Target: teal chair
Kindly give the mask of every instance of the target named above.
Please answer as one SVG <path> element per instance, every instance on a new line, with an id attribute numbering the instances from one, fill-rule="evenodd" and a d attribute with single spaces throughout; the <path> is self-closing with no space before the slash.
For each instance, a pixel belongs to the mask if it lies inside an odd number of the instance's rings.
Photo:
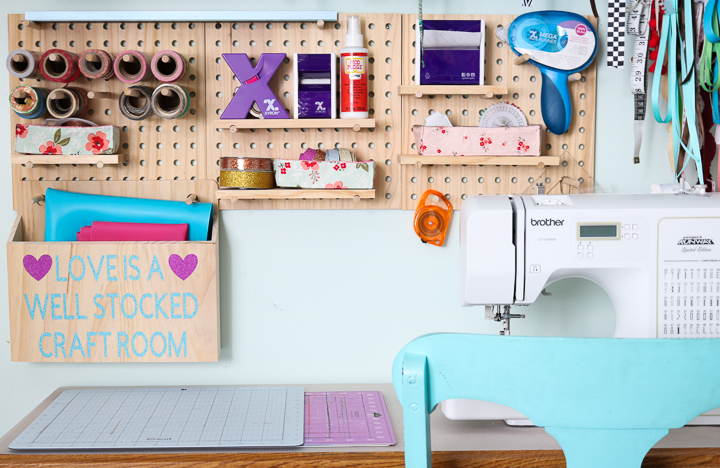
<path id="1" fill-rule="evenodd" d="M 393 364 L 393 384 L 403 408 L 406 468 L 431 467 L 431 444 L 429 416 L 439 403 L 448 399 L 477 399 L 509 406 L 523 413 L 557 440 L 563 449 L 569 468 L 639 468 L 647 452 L 673 428 L 679 428 L 702 413 L 720 406 L 720 339 L 678 339 L 672 340 L 520 337 L 441 333 L 422 336 L 412 341 L 399 352 Z"/>

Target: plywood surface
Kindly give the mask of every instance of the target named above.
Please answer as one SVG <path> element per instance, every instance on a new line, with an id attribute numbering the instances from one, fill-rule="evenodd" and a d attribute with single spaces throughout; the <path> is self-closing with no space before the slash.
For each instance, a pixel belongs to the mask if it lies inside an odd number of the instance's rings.
<path id="1" fill-rule="evenodd" d="M 529 193 L 534 183 L 543 182 L 551 193 L 560 193 L 563 176 L 578 182 L 580 190 L 589 190 L 593 187 L 595 122 L 596 61 L 582 72 L 582 80 L 569 83 L 573 109 L 571 125 L 567 133 L 559 136 L 543 132 L 542 154 L 559 157 L 560 165 L 510 167 L 489 165 L 446 166 L 441 164 L 419 168 L 409 165 L 402 166 L 402 208 L 415 209 L 422 193 L 429 189 L 438 190 L 449 198 L 455 209 L 459 209 L 467 196 L 479 194 Z M 485 86 L 508 86 L 507 95 L 488 99 L 484 96 L 470 95 L 425 95 L 421 98 L 411 95 L 402 95 L 403 135 L 402 154 L 415 154 L 412 125 L 422 125 L 426 116 L 433 112 L 447 113 L 454 126 L 477 126 L 480 112 L 493 103 L 506 101 L 519 106 L 526 116 L 529 124 L 543 124 L 540 109 L 541 74 L 536 67 L 528 64 L 513 65 L 515 54 L 495 36 L 496 26 L 501 25 L 508 27 L 515 17 L 510 15 L 424 15 L 424 19 L 486 19 L 485 68 Z M 415 25 L 418 15 L 403 15 L 403 89 L 412 90 L 415 67 Z M 596 19 L 588 17 L 595 26 Z"/>

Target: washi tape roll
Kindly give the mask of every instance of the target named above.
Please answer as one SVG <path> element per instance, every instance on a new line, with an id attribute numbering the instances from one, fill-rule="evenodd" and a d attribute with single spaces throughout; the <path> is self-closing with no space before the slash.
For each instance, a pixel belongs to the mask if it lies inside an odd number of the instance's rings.
<path id="1" fill-rule="evenodd" d="M 174 51 L 168 50 L 162 50 L 154 55 L 151 64 L 151 69 L 154 76 L 158 81 L 165 83 L 172 83 L 181 79 L 185 73 L 187 67 L 187 63 L 184 56 Z"/>
<path id="2" fill-rule="evenodd" d="M 137 83 L 148 78 L 151 72 L 150 65 L 150 60 L 148 55 L 142 52 L 135 50 L 130 50 L 122 53 L 115 58 L 113 67 L 115 75 L 122 81 L 126 83 Z"/>
<path id="3" fill-rule="evenodd" d="M 269 171 L 273 171 L 273 159 L 267 158 L 236 157 L 221 157 L 220 162 L 220 168 L 223 169 L 248 170 Z"/>
<path id="4" fill-rule="evenodd" d="M 119 98 L 119 108 L 121 113 L 128 119 L 137 121 L 146 119 L 152 112 L 152 90 L 143 86 L 131 86 L 122 92 Z"/>
<path id="5" fill-rule="evenodd" d="M 183 117 L 190 110 L 190 96 L 183 88 L 175 84 L 166 83 L 159 86 L 155 89 L 152 95 L 152 106 L 153 110 L 158 117 L 165 119 L 175 119 Z"/>
<path id="6" fill-rule="evenodd" d="M 6 61 L 6 65 L 8 70 L 11 75 L 17 78 L 27 79 L 35 79 L 41 77 L 40 64 L 41 54 L 23 49 L 16 49 L 10 53 Z"/>
<path id="7" fill-rule="evenodd" d="M 275 179 L 275 175 L 273 171 L 257 171 L 235 170 L 220 170 L 220 187 L 252 189 L 270 189 L 276 187 Z"/>
<path id="8" fill-rule="evenodd" d="M 88 78 L 93 79 L 111 79 L 114 75 L 114 57 L 105 51 L 96 49 L 89 49 L 80 54 L 79 60 L 79 67 L 82 74 Z"/>
<path id="9" fill-rule="evenodd" d="M 349 162 L 356 161 L 356 158 L 354 154 L 347 149 L 345 148 L 341 148 L 337 151 L 339 151 L 340 161 Z"/>
<path id="10" fill-rule="evenodd" d="M 325 161 L 340 161 L 339 149 L 332 148 L 325 152 Z"/>
<path id="11" fill-rule="evenodd" d="M 315 161 L 325 161 L 325 151 L 317 148 L 315 157 L 312 159 Z"/>
<path id="12" fill-rule="evenodd" d="M 65 88 L 60 88 L 53 90 L 49 93 L 46 101 L 48 112 L 54 117 L 58 119 L 77 117 L 85 113 L 87 105 L 85 94 L 82 89 L 70 87 Z"/>
<path id="13" fill-rule="evenodd" d="M 35 88 L 28 86 L 17 86 L 12 91 L 9 98 L 11 108 L 20 117 L 26 119 L 33 119 L 42 117 L 47 111 L 46 101 L 48 93 L 44 88 Z"/>
<path id="14" fill-rule="evenodd" d="M 43 54 L 40 61 L 40 69 L 43 77 L 49 81 L 61 83 L 69 83 L 77 79 L 80 74 L 78 63 L 78 57 L 73 53 L 60 49 L 50 49 Z"/>

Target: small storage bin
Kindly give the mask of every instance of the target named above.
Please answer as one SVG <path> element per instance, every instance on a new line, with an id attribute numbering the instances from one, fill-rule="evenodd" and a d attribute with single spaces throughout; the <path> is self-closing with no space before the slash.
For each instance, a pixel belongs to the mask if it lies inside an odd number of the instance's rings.
<path id="1" fill-rule="evenodd" d="M 12 361 L 53 362 L 205 362 L 218 360 L 220 348 L 217 269 L 218 259 L 218 215 L 214 216 L 211 239 L 207 241 L 163 242 L 44 242 L 44 207 L 40 204 L 27 205 L 26 200 L 41 193 L 48 187 L 77 192 L 121 196 L 183 200 L 192 192 L 203 202 L 213 201 L 215 188 L 213 181 L 178 181 L 104 182 L 21 182 L 27 198 L 16 201 L 18 214 L 7 245 Z"/>
<path id="2" fill-rule="evenodd" d="M 374 161 L 358 161 L 354 162 L 344 161 L 311 161 L 276 159 L 274 162 L 276 183 L 278 187 L 310 189 L 374 189 L 374 175 L 375 165 Z"/>
<path id="3" fill-rule="evenodd" d="M 531 125 L 520 127 L 436 127 L 415 125 L 412 129 L 418 154 L 430 156 L 540 156 L 542 129 L 541 125 Z"/>

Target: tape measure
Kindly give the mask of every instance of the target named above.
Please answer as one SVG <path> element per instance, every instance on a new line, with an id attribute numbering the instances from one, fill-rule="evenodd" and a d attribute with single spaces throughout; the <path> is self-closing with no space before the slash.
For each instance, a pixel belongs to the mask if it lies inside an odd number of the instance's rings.
<path id="1" fill-rule="evenodd" d="M 643 133 L 643 127 L 646 111 L 646 101 L 647 84 L 645 78 L 647 66 L 647 55 L 650 32 L 649 22 L 651 11 L 652 1 L 637 0 L 628 14 L 628 23 L 627 34 L 636 36 L 632 58 L 630 79 L 631 85 L 631 90 L 634 95 L 634 129 L 635 143 L 633 161 L 637 165 L 640 161 L 639 155 L 642 143 Z"/>
<path id="2" fill-rule="evenodd" d="M 523 112 L 514 104 L 507 102 L 498 102 L 488 107 L 481 112 L 478 126 L 483 128 L 494 127 L 512 127 L 527 126 L 527 119 Z"/>
<path id="3" fill-rule="evenodd" d="M 428 190 L 422 196 L 417 207 L 414 220 L 414 228 L 416 233 L 420 238 L 423 243 L 439 246 L 443 245 L 453 208 L 451 204 L 444 195 L 437 191 L 433 190 Z M 435 195 L 446 204 L 447 210 L 434 205 L 426 205 L 425 202 L 430 195 Z"/>

